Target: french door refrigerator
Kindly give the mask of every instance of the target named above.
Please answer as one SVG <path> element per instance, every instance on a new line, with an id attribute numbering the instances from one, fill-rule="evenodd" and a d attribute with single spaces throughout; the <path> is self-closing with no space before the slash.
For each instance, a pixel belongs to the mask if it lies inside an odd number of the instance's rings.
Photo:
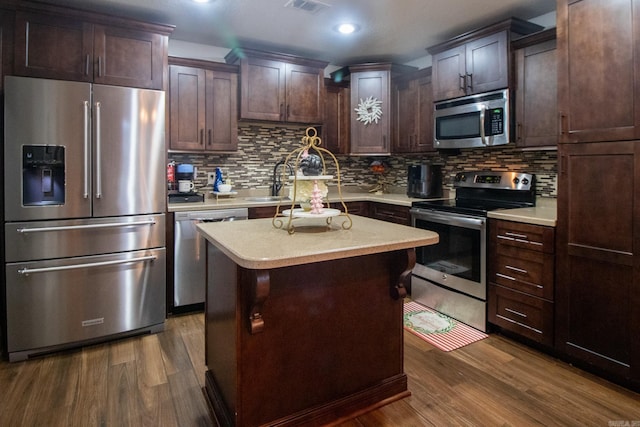
<path id="1" fill-rule="evenodd" d="M 164 326 L 166 293 L 165 250 L 165 92 L 77 82 L 6 76 L 5 81 L 4 215 L 6 348 L 12 362 L 62 349 L 127 335 L 161 331 Z"/>

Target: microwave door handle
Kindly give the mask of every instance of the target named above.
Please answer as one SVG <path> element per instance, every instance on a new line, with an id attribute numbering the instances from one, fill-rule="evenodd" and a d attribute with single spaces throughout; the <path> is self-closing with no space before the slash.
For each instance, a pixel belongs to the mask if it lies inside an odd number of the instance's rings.
<path id="1" fill-rule="evenodd" d="M 485 117 L 486 107 L 484 104 L 480 106 L 480 134 L 481 140 L 483 145 L 486 146 L 488 145 L 486 140 L 485 127 Z"/>

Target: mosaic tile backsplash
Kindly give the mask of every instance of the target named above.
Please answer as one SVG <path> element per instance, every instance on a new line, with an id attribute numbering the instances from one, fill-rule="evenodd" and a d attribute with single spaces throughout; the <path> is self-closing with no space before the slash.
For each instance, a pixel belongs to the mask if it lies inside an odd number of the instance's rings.
<path id="1" fill-rule="evenodd" d="M 442 165 L 444 190 L 451 190 L 454 174 L 462 170 L 489 170 L 502 171 L 506 170 L 533 173 L 537 178 L 537 195 L 541 197 L 557 197 L 557 151 L 521 151 L 510 144 L 507 148 L 464 149 L 455 155 L 440 152 L 426 155 L 395 155 L 388 157 L 354 157 L 337 155 L 343 186 L 372 187 L 378 183 L 378 177 L 370 171 L 369 166 L 373 160 L 383 160 L 391 166 L 385 177 L 385 182 L 394 188 L 406 187 L 407 173 L 408 166 L 423 163 Z M 250 123 L 240 123 L 238 129 L 238 151 L 232 154 L 199 154 L 169 153 L 169 159 L 179 163 L 192 163 L 198 167 L 197 189 L 205 189 L 207 182 L 205 172 L 213 172 L 217 166 L 221 168 L 225 178 L 231 180 L 235 189 L 263 189 L 268 192 L 272 183 L 274 165 L 299 146 L 301 139 L 305 134 L 306 127 L 285 126 Z M 333 162 L 327 159 L 328 173 L 335 174 Z"/>

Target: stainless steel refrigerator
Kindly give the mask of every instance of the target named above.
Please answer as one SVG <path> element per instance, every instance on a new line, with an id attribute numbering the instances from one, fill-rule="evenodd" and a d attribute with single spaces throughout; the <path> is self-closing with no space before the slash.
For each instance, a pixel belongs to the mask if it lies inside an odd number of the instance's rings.
<path id="1" fill-rule="evenodd" d="M 7 76 L 5 80 L 4 212 L 6 319 L 6 347 L 11 362 L 65 348 L 132 334 L 161 331 L 164 327 L 166 274 L 165 269 L 165 92 L 76 82 Z"/>

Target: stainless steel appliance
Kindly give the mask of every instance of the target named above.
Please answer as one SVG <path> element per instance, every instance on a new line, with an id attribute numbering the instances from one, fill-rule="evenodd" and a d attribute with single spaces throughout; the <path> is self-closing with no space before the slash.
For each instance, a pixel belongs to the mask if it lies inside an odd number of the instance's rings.
<path id="1" fill-rule="evenodd" d="M 6 347 L 11 361 L 117 336 L 163 330 L 166 302 L 165 241 L 165 209 L 166 203 L 164 121 L 164 92 L 64 81 L 7 76 L 5 80 L 4 215 L 6 318 Z"/>
<path id="2" fill-rule="evenodd" d="M 487 258 L 487 212 L 496 209 L 535 206 L 535 175 L 525 173 L 482 171 L 457 173 L 454 179 L 456 198 L 452 200 L 429 200 L 414 202 L 411 209 L 413 226 L 434 231 L 439 234 L 439 244 L 418 248 L 416 254 L 417 258 L 412 277 L 411 288 L 412 299 L 483 331 L 487 328 L 486 302 L 487 298 L 486 272 Z"/>
<path id="3" fill-rule="evenodd" d="M 408 166 L 408 173 L 407 194 L 409 197 L 424 198 L 433 198 L 442 197 L 442 175 L 441 166 L 437 165 L 419 164 L 421 165 L 412 165 Z"/>
<path id="4" fill-rule="evenodd" d="M 248 209 L 243 207 L 234 209 L 176 212 L 175 217 L 174 235 L 175 239 L 174 246 L 174 295 L 173 300 L 174 308 L 185 310 L 191 307 L 187 307 L 196 304 L 203 304 L 205 300 L 206 280 L 206 241 L 197 231 L 196 224 L 206 222 L 214 222 L 244 220 L 248 219 Z"/>
<path id="5" fill-rule="evenodd" d="M 468 96 L 434 103 L 434 143 L 436 148 L 443 149 L 451 149 L 481 147 L 487 147 L 507 144 L 510 138 L 509 113 L 509 93 L 507 89 L 487 93 Z"/>

